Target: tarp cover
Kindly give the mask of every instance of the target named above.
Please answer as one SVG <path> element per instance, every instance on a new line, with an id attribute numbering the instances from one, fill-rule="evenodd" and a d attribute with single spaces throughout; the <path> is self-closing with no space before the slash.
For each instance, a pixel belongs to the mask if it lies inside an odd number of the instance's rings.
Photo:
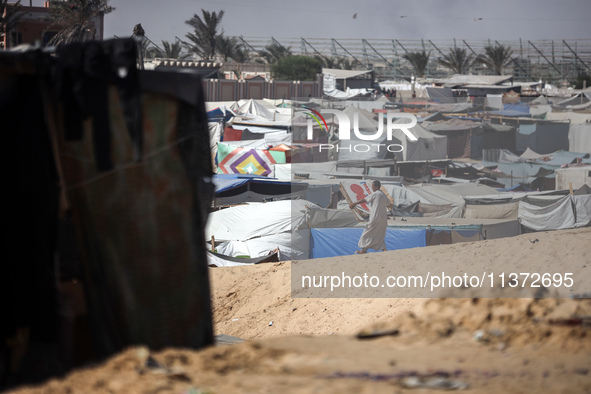
<path id="1" fill-rule="evenodd" d="M 393 138 L 404 147 L 404 151 L 395 154 L 397 160 L 408 161 L 437 160 L 447 158 L 448 148 L 448 137 L 436 134 L 426 129 L 421 125 L 416 125 L 408 130 L 419 140 L 415 141 L 409 140 L 405 134 L 399 129 L 393 129 Z M 393 123 L 407 123 L 406 119 L 398 119 Z"/>
<path id="2" fill-rule="evenodd" d="M 225 267 L 240 266 L 257 264 L 265 262 L 278 262 L 278 253 L 276 252 L 269 255 L 255 258 L 236 258 L 208 251 L 207 252 L 208 266 L 213 267 Z"/>
<path id="3" fill-rule="evenodd" d="M 276 178 L 284 180 L 294 179 L 293 178 L 295 174 L 325 173 L 337 172 L 337 161 L 329 161 L 331 162 L 315 163 L 302 163 L 280 164 L 276 164 L 273 166 L 274 170 L 274 174 Z"/>
<path id="4" fill-rule="evenodd" d="M 349 209 L 343 210 L 331 209 L 311 208 L 309 211 L 309 224 L 310 228 L 338 228 L 359 226 L 361 224 L 358 220 L 353 212 Z"/>
<path id="5" fill-rule="evenodd" d="M 296 231 L 264 236 L 243 241 L 228 241 L 216 246 L 219 253 L 231 256 L 248 256 L 252 257 L 265 256 L 271 251 L 277 248 L 279 249 L 279 260 L 282 261 L 288 260 L 309 259 L 310 229 L 302 229 Z"/>
<path id="6" fill-rule="evenodd" d="M 252 238 L 292 231 L 307 227 L 306 220 L 306 206 L 319 207 L 315 204 L 304 200 L 287 200 L 264 203 L 256 203 L 237 206 L 210 213 L 208 222 L 205 231 L 205 238 L 208 242 L 213 235 L 216 241 L 226 241 L 233 240 L 244 241 Z"/>
<path id="7" fill-rule="evenodd" d="M 467 218 L 496 219 L 518 219 L 518 210 L 519 206 L 518 202 L 512 202 L 512 203 L 477 205 L 467 204 L 465 210 L 464 217 Z"/>
<path id="8" fill-rule="evenodd" d="M 556 230 L 588 226 L 591 222 L 591 195 L 582 195 L 574 196 L 568 195 L 551 204 L 544 206 L 533 205 L 524 201 L 519 201 L 519 216 L 522 225 L 532 230 L 541 231 Z"/>
<path id="9" fill-rule="evenodd" d="M 574 152 L 591 153 L 591 124 L 571 124 L 569 128 L 569 133 L 568 137 L 569 141 L 569 150 Z"/>
<path id="10" fill-rule="evenodd" d="M 363 231 L 363 228 L 318 228 L 316 229 L 311 229 L 311 258 L 319 258 L 351 255 L 355 253 L 359 239 Z M 388 250 L 394 250 L 426 246 L 426 229 L 401 229 L 387 228 L 385 241 Z"/>

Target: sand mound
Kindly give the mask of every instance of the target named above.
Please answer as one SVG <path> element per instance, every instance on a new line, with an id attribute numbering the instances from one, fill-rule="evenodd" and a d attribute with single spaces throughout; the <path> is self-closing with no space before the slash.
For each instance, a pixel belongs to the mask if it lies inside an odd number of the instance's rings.
<path id="1" fill-rule="evenodd" d="M 314 299 L 292 298 L 290 280 L 290 262 L 231 268 L 217 268 L 210 270 L 214 311 L 215 333 L 236 336 L 247 339 L 295 335 L 354 334 L 361 329 L 377 322 L 388 321 L 405 312 L 419 313 L 423 308 L 426 299 L 404 298 L 377 298 L 365 299 L 343 298 L 338 299 L 324 298 Z M 389 262 L 403 272 L 419 265 L 435 267 L 445 272 L 457 272 L 465 266 L 475 270 L 486 269 L 502 269 L 508 272 L 563 272 L 561 261 L 569 260 L 569 268 L 575 267 L 574 277 L 579 281 L 586 280 L 591 288 L 591 249 L 587 246 L 591 237 L 591 228 L 529 234 L 516 237 L 485 241 L 428 247 L 317 260 L 319 265 L 326 262 L 385 261 Z M 521 297 L 534 297 L 536 293 L 524 293 L 519 289 L 504 288 L 494 290 L 497 298 Z M 474 294 L 469 289 L 463 291 L 463 298 L 474 298 Z M 484 302 L 478 304 L 475 309 L 488 305 Z"/>
<path id="2" fill-rule="evenodd" d="M 155 353 L 144 347 L 129 348 L 99 365 L 73 372 L 63 379 L 54 379 L 39 387 L 19 389 L 20 393 L 83 393 L 94 392 L 117 393 L 308 393 L 312 392 L 333 393 L 382 393 L 458 389 L 489 393 L 558 392 L 591 392 L 591 299 L 574 299 L 508 298 L 524 294 L 502 289 L 498 298 L 474 298 L 468 288 L 464 298 L 427 299 L 293 299 L 290 293 L 290 262 L 257 266 L 211 269 L 216 334 L 226 334 L 252 340 L 229 346 L 219 346 L 197 351 L 186 349 L 168 349 Z M 517 261 L 520 271 L 560 266 L 559 256 L 568 259 L 580 268 L 574 277 L 588 281 L 591 258 L 588 247 L 591 229 L 587 229 L 535 234 L 536 242 L 531 242 L 532 234 L 508 239 L 398 251 L 346 258 L 388 258 L 397 261 L 433 262 L 458 265 L 485 264 L 505 258 L 512 266 Z"/>

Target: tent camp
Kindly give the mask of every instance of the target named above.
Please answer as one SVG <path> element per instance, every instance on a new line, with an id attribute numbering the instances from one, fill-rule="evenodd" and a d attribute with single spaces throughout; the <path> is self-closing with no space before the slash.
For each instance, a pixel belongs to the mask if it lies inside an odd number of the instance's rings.
<path id="1" fill-rule="evenodd" d="M 415 141 L 409 140 L 405 134 L 399 129 L 394 129 L 393 134 L 394 142 L 403 146 L 403 151 L 395 154 L 397 160 L 402 161 L 437 160 L 447 158 L 447 153 L 448 137 L 436 134 L 429 131 L 421 125 L 417 125 L 408 130 L 419 140 Z M 407 120 L 399 119 L 394 123 L 405 123 Z"/>
<path id="2" fill-rule="evenodd" d="M 472 136 L 483 134 L 482 124 L 474 121 L 454 118 L 448 118 L 448 119 L 436 121 L 422 121 L 421 126 L 427 130 L 436 134 L 447 137 L 447 154 L 449 158 L 453 158 L 472 157 Z M 480 153 L 476 152 L 473 154 L 477 156 L 481 155 L 482 143 L 477 144 L 476 151 L 480 146 Z M 479 141 L 483 141 L 482 136 Z"/>
<path id="3" fill-rule="evenodd" d="M 339 140 L 339 148 L 338 161 L 361 160 L 369 160 L 384 159 L 388 152 L 386 146 L 388 142 L 386 139 L 386 134 L 384 131 L 379 139 L 370 141 L 364 140 L 356 136 L 355 132 L 351 131 L 351 140 Z M 357 123 L 359 132 L 364 135 L 375 135 L 378 129 L 378 121 L 374 119 L 373 114 L 366 110 L 349 106 L 343 112 L 352 120 L 351 127 L 352 129 Z M 380 145 L 379 149 L 376 145 Z"/>

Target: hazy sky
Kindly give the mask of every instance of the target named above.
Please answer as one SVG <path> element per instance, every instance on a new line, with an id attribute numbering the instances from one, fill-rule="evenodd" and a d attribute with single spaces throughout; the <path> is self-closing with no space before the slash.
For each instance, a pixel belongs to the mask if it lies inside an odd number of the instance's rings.
<path id="1" fill-rule="evenodd" d="M 105 17 L 105 38 L 130 36 L 135 24 L 142 23 L 148 38 L 157 43 L 163 40 L 174 41 L 175 35 L 185 40 L 190 28 L 184 22 L 203 9 L 211 11 L 225 10 L 222 27 L 226 35 L 234 35 L 285 38 L 297 37 L 312 38 L 343 38 L 452 39 L 495 39 L 499 40 L 530 39 L 591 39 L 591 0 L 364 0 L 343 0 L 339 1 L 311 0 L 290 1 L 280 0 L 232 0 L 210 1 L 186 0 L 111 0 L 110 4 L 117 9 Z M 33 0 L 34 5 L 42 5 L 42 0 Z"/>

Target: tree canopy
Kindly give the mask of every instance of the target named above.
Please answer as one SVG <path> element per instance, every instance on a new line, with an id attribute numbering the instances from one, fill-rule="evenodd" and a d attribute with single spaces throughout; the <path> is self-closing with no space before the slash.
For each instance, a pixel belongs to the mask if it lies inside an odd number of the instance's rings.
<path id="1" fill-rule="evenodd" d="M 424 51 L 418 52 L 409 52 L 403 55 L 403 58 L 408 61 L 409 61 L 418 77 L 424 77 L 425 71 L 427 67 L 430 55 L 431 54 Z"/>
<path id="2" fill-rule="evenodd" d="M 154 46 L 149 48 L 147 52 L 150 54 L 150 57 L 157 57 L 171 59 L 179 59 L 181 60 L 189 58 L 191 55 L 186 53 L 182 53 L 184 47 L 180 41 L 176 41 L 173 43 L 167 42 L 169 41 L 162 40 L 162 48 L 158 48 Z"/>
<path id="3" fill-rule="evenodd" d="M 502 75 L 503 68 L 507 66 L 511 60 L 512 51 L 510 46 L 506 46 L 501 44 L 494 46 L 489 46 L 485 47 L 485 53 L 479 56 L 478 61 L 480 61 L 496 75 Z"/>
<path id="4" fill-rule="evenodd" d="M 466 74 L 474 61 L 474 56 L 467 53 L 466 49 L 460 48 L 452 48 L 447 55 L 446 55 L 441 59 L 439 59 L 439 63 L 444 66 L 450 69 L 454 72 L 458 74 Z"/>
<path id="5" fill-rule="evenodd" d="M 315 80 L 318 73 L 320 73 L 322 69 L 322 63 L 318 58 L 300 55 L 289 55 L 281 58 L 271 65 L 271 73 L 273 78 L 283 80 L 298 80 L 300 81 Z"/>
<path id="6" fill-rule="evenodd" d="M 263 50 L 259 52 L 259 56 L 264 59 L 266 63 L 271 64 L 275 63 L 279 60 L 285 57 L 292 55 L 291 51 L 291 47 L 286 47 L 275 41 L 271 44 L 266 46 Z"/>
<path id="7" fill-rule="evenodd" d="M 18 23 L 19 19 L 23 16 L 24 12 L 22 9 L 21 2 L 20 0 L 13 4 L 8 4 L 8 0 L 0 0 L 0 33 L 5 33 L 8 37 L 8 46 L 10 46 L 10 32 L 15 28 Z"/>
<path id="8" fill-rule="evenodd" d="M 55 0 L 49 0 L 49 14 L 47 18 L 51 25 L 58 28 L 59 32 L 48 42 L 53 45 L 65 44 L 78 41 L 84 41 L 96 39 L 96 27 L 94 21 L 95 18 L 112 12 L 115 8 L 109 6 L 109 0 L 71 0 L 67 1 Z"/>
<path id="9" fill-rule="evenodd" d="M 202 14 L 201 16 L 194 14 L 192 18 L 186 21 L 185 23 L 194 29 L 192 33 L 189 33 L 185 36 L 192 42 L 189 46 L 189 50 L 195 53 L 203 59 L 211 60 L 215 57 L 218 38 L 222 33 L 218 33 L 218 29 L 224 16 L 224 11 L 212 12 L 201 9 Z"/>

